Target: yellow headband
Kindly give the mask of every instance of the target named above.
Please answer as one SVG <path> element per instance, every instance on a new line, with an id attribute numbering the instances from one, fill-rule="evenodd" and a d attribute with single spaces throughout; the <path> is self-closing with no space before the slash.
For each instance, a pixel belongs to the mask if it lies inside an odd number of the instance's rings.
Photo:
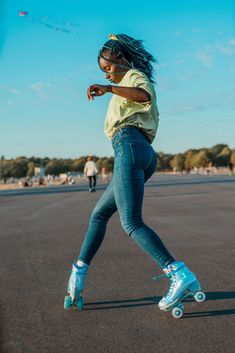
<path id="1" fill-rule="evenodd" d="M 118 41 L 118 39 L 115 34 L 110 34 L 109 37 L 110 40 L 114 40 Z"/>

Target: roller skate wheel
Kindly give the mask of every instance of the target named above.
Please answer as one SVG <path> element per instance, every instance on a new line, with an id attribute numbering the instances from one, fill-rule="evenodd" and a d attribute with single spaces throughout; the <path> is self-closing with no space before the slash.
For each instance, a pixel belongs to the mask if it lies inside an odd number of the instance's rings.
<path id="1" fill-rule="evenodd" d="M 183 308 L 179 307 L 175 307 L 172 311 L 172 316 L 177 319 L 182 317 L 184 312 Z"/>
<path id="2" fill-rule="evenodd" d="M 71 307 L 72 303 L 72 300 L 70 296 L 65 296 L 64 303 L 64 309 L 67 310 Z"/>
<path id="3" fill-rule="evenodd" d="M 203 292 L 197 292 L 194 296 L 194 297 L 197 303 L 198 301 L 199 303 L 205 301 L 206 297 L 205 293 Z"/>
<path id="4" fill-rule="evenodd" d="M 84 306 L 84 302 L 83 297 L 79 297 L 77 302 L 77 306 L 78 310 L 82 310 Z"/>

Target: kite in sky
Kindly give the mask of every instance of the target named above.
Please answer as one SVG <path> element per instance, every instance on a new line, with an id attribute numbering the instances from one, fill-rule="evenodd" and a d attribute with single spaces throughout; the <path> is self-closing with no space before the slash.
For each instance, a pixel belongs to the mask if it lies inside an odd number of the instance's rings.
<path id="1" fill-rule="evenodd" d="M 21 17 L 25 17 L 31 21 L 42 25 L 50 29 L 63 32 L 66 33 L 71 33 L 76 35 L 78 34 L 77 29 L 79 26 L 78 24 L 70 21 L 62 22 L 60 22 L 54 19 L 47 16 L 37 16 L 31 15 L 31 13 L 27 11 L 19 11 L 18 14 Z"/>

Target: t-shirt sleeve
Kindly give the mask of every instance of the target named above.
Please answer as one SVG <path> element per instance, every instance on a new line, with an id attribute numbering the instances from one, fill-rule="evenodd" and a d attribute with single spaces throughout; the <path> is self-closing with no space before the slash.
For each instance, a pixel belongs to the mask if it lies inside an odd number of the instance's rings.
<path id="1" fill-rule="evenodd" d="M 135 113 L 142 112 L 148 112 L 151 108 L 153 100 L 154 94 L 154 89 L 147 77 L 147 76 L 139 71 L 134 71 L 130 73 L 130 74 L 127 85 L 129 87 L 136 87 L 141 88 L 148 92 L 151 96 L 151 100 L 146 102 L 137 102 L 131 101 L 127 99 L 122 99 L 122 108 L 124 109 L 128 109 L 130 115 Z"/>
<path id="2" fill-rule="evenodd" d="M 151 98 L 151 100 L 147 102 L 142 102 L 140 103 L 146 105 L 150 104 L 153 97 L 153 90 L 150 82 L 146 76 L 140 72 L 134 72 L 132 73 L 131 73 L 129 81 L 130 83 L 130 87 L 134 87 L 141 88 L 148 92 L 150 94 Z"/>

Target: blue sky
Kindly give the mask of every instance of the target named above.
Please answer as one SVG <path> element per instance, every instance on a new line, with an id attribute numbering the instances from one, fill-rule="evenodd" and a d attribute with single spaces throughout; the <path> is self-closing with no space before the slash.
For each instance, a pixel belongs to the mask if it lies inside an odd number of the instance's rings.
<path id="1" fill-rule="evenodd" d="M 101 46 L 108 38 L 109 33 L 126 33 L 139 39 L 144 39 L 146 48 L 157 57 L 159 62 L 156 67 L 157 79 L 156 89 L 160 114 L 160 122 L 157 136 L 153 145 L 155 150 L 170 153 L 182 152 L 190 148 L 210 147 L 218 143 L 226 143 L 235 149 L 235 0 L 147 0 L 143 2 L 123 0 L 112 2 L 61 0 L 54 1 L 50 0 L 0 0 L 0 155 L 10 158 L 23 155 L 28 156 L 74 158 L 82 155 L 95 154 L 99 156 L 112 155 L 110 142 L 103 133 L 104 118 L 111 95 L 107 95 L 90 103 L 86 97 L 86 90 L 89 85 L 95 83 L 105 84 L 104 74 L 100 72 L 97 63 L 97 53 Z M 71 21 L 78 24 L 70 34 L 60 32 L 31 21 L 27 18 L 18 16 L 19 9 L 27 11 L 33 16 L 48 16 L 49 21 L 61 23 Z"/>

